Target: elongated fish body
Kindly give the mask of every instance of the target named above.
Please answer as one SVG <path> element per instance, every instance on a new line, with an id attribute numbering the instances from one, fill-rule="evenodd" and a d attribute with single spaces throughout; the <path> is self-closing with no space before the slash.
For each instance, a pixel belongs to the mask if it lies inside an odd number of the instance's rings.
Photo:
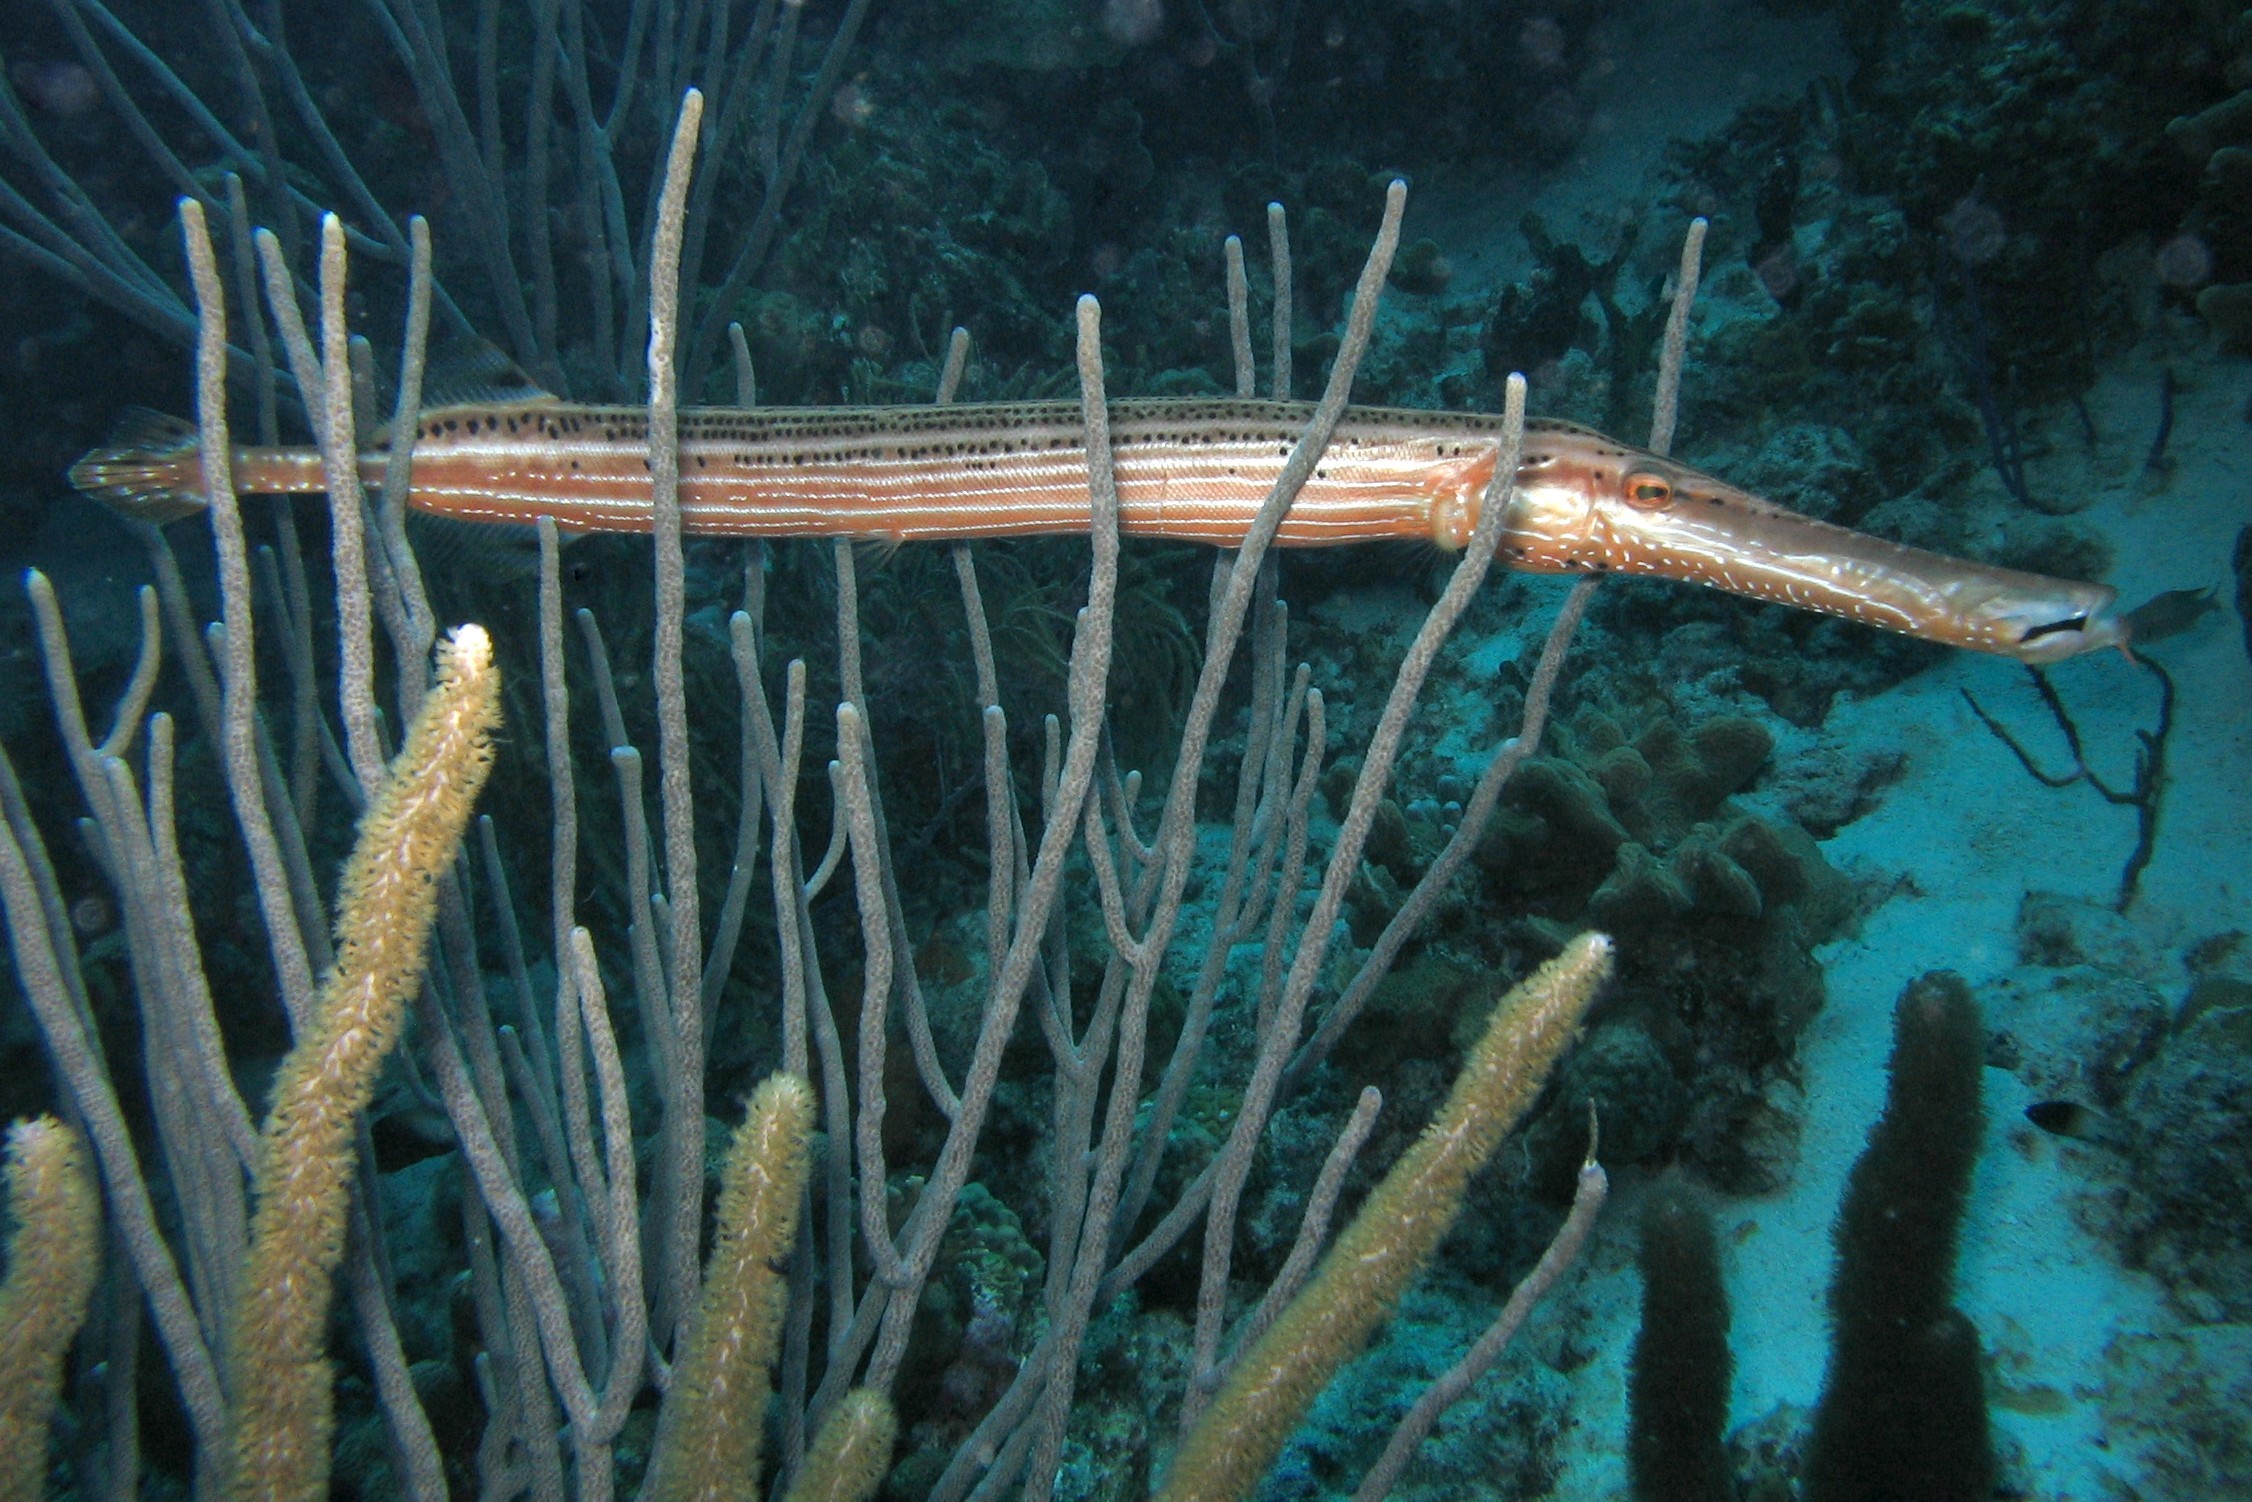
<path id="1" fill-rule="evenodd" d="M 2112 590 L 1948 558 L 1808 518 L 1692 469 L 1566 422 L 1532 419 L 1503 525 L 1502 561 L 1523 571 L 1651 574 L 1844 617 L 1922 638 L 2042 663 L 2127 640 Z M 1086 532 L 1090 519 L 1081 413 L 1076 402 L 861 408 L 690 409 L 679 416 L 683 529 L 696 535 L 944 540 Z M 434 409 L 418 423 L 409 504 L 457 520 L 526 524 L 546 517 L 570 532 L 651 530 L 646 409 L 541 402 Z M 1295 547 L 1407 538 L 1457 549 L 1468 540 L 1500 450 L 1502 419 L 1484 415 L 1353 407 L 1285 519 L 1277 541 Z M 1307 404 L 1240 400 L 1116 400 L 1110 409 L 1123 532 L 1226 546 L 1240 541 L 1312 411 Z M 75 485 L 120 509 L 163 522 L 201 508 L 193 434 L 148 416 L 72 469 Z M 325 490 L 317 451 L 243 447 L 232 455 L 237 488 L 256 494 Z M 363 480 L 377 483 L 387 455 L 362 455 Z"/>

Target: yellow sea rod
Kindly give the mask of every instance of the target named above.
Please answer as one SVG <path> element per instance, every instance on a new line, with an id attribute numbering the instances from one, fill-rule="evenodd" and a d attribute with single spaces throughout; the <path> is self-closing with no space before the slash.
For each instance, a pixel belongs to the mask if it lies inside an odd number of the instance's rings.
<path id="1" fill-rule="evenodd" d="M 805 1462 L 783 1502 L 863 1502 L 874 1494 L 889 1470 L 897 1428 L 893 1406 L 881 1393 L 863 1387 L 850 1390 L 820 1427 L 809 1447 Z"/>
<path id="2" fill-rule="evenodd" d="M 6 1281 L 0 1285 L 0 1502 L 37 1502 L 46 1488 L 48 1427 L 57 1404 L 64 1357 L 85 1315 L 101 1263 L 99 1194 L 79 1135 L 53 1116 L 19 1122 L 10 1129 L 6 1163 L 7 1208 L 16 1225 L 8 1241 Z"/>
<path id="3" fill-rule="evenodd" d="M 485 630 L 468 624 L 455 631 L 439 650 L 439 676 L 366 812 L 340 887 L 336 966 L 321 989 L 314 1024 L 296 1043 L 279 1072 L 260 1145 L 250 1251 L 226 1344 L 232 1410 L 223 1489 L 232 1502 L 321 1502 L 329 1495 L 333 1376 L 324 1350 L 334 1273 L 343 1255 L 356 1125 L 423 978 L 439 878 L 456 856 L 475 800 L 490 771 L 501 687 Z"/>
<path id="4" fill-rule="evenodd" d="M 718 1225 L 700 1296 L 664 1407 L 643 1493 L 644 1502 L 753 1502 L 760 1496 L 759 1457 L 773 1364 L 785 1311 L 787 1284 L 782 1269 L 795 1244 L 798 1215 L 809 1170 L 815 1099 L 809 1083 L 794 1074 L 777 1072 L 760 1084 L 730 1145 L 722 1175 Z"/>
<path id="5" fill-rule="evenodd" d="M 1359 1352 L 1438 1245 L 1460 1210 L 1468 1182 L 1530 1105 L 1553 1065 L 1577 1035 L 1581 1020 L 1612 967 L 1613 942 L 1601 933 L 1581 936 L 1502 999 L 1437 1116 L 1374 1190 L 1323 1259 L 1313 1278 L 1236 1365 L 1173 1460 L 1158 1502 L 1236 1502 L 1249 1496 L 1335 1371 Z"/>

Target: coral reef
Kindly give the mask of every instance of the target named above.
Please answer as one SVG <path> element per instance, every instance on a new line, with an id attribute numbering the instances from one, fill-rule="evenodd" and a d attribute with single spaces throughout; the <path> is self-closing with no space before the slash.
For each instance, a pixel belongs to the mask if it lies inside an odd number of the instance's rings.
<path id="1" fill-rule="evenodd" d="M 2231 93 L 2168 121 L 2165 134 L 2199 176 L 2196 200 L 2175 234 L 2156 252 L 2158 281 L 2172 297 L 2193 298 L 2196 309 L 2227 347 L 2252 354 L 2252 252 L 2246 249 L 2252 231 L 2252 16 L 2218 4 L 2195 7 L 2199 32 L 2211 41 L 2207 73 L 2217 72 Z"/>
<path id="2" fill-rule="evenodd" d="M 1991 1048 L 1991 1061 L 2014 1072 L 2039 1101 L 2064 1103 L 2105 1113 L 2119 1113 L 2141 1070 L 2164 1045 L 2174 1011 L 2161 994 L 2162 960 L 2109 905 L 2035 891 L 2022 900 L 2017 926 L 2018 967 L 1982 988 L 1985 1006 L 1998 1027 Z M 2015 1027 L 2009 1019 L 2022 1015 L 2040 1027 Z"/>
<path id="3" fill-rule="evenodd" d="M 2088 287 L 2092 251 L 2132 234 L 2163 235 L 2186 201 L 2190 179 L 2164 138 L 2168 100 L 2195 96 L 2179 29 L 2162 6 L 2119 5 L 2091 15 L 2040 0 L 1972 7 L 1945 0 L 1915 0 L 1903 5 L 1864 3 L 1846 7 L 1847 34 L 1859 65 L 1837 141 L 1844 168 L 1857 187 L 1893 198 L 1917 232 L 1937 236 L 1936 253 L 1976 266 L 1996 345 L 2027 399 L 2066 395 L 2087 385 L 2105 311 Z"/>
<path id="4" fill-rule="evenodd" d="M 2206 974 L 2191 986 L 2156 1057 L 2136 1071 L 2122 1102 L 2129 1173 L 2117 1225 L 2132 1258 L 2181 1290 L 2195 1312 L 2242 1321 L 2252 1316 L 2252 1119 L 2252 984 L 2234 975 Z"/>
<path id="5" fill-rule="evenodd" d="M 2252 1437 L 2247 1434 L 2243 1416 L 2252 1409 L 2252 1330 L 2242 1324 L 2203 1325 L 2177 1333 L 2136 1334 L 2120 1341 L 2103 1397 L 2103 1413 L 2121 1442 L 2142 1451 L 2153 1496 L 2197 1498 L 2243 1495 L 2252 1490 Z"/>
<path id="6" fill-rule="evenodd" d="M 2132 314 L 2102 252 L 2234 341 L 2252 346 L 2245 26 L 2235 7 L 1847 1 L 1858 77 L 1744 113 L 1720 137 L 1676 151 L 1673 200 L 1620 229 L 1538 228 L 1530 284 L 1471 294 L 1444 235 L 1403 250 L 1362 398 L 1488 407 L 1502 370 L 1546 366 L 1542 408 L 1599 421 L 1636 411 L 1664 266 L 1650 224 L 1684 206 L 1712 213 L 1718 304 L 1691 399 L 1697 457 L 1804 511 L 1926 545 L 2072 574 L 2104 572 L 2103 540 L 2023 510 L 1986 471 L 1990 409 L 2069 402 Z M 1105 336 L 1121 391 L 1210 391 L 1226 331 L 1210 281 L 1221 232 L 1288 198 L 1298 259 L 1297 388 L 1307 395 L 1364 241 L 1374 166 L 1559 160 L 1600 137 L 1622 94 L 1608 7 L 1506 3 L 1462 27 L 1454 5 L 1395 0 L 1323 14 L 1263 1 L 1185 4 L 877 5 L 855 74 L 813 104 L 821 134 L 760 287 L 737 302 L 769 401 L 924 401 L 954 321 L 976 327 L 975 395 L 1050 394 L 1068 346 L 1056 309 L 1084 284 L 1113 304 Z M 1900 766 L 1879 755 L 1766 777 L 1767 730 L 1711 709 L 1756 698 L 1799 727 L 1921 671 L 1936 653 L 1862 628 L 1688 592 L 1614 582 L 1595 606 L 1602 651 L 1553 754 L 1526 769 L 1485 852 L 1328 1072 L 1382 1065 L 1389 1106 L 1370 1157 L 1388 1158 L 1436 1108 L 1505 971 L 1586 921 L 1617 925 L 1622 976 L 1528 1135 L 1526 1159 L 1558 1190 L 1594 1103 L 1614 1162 L 1667 1162 L 1739 1192 L 1784 1183 L 1797 1150 L 1796 1035 L 1823 996 L 1813 948 L 1849 920 L 1855 894 L 1813 847 L 1879 800 Z M 2036 896 L 2021 923 L 2023 969 L 1987 989 L 2079 1009 L 2079 1027 L 1995 1043 L 2088 1157 L 2116 1150 L 2133 1172 L 2106 1225 L 2201 1318 L 2244 1314 L 2246 977 L 2224 954 L 2178 985 L 2161 956 L 2128 961 L 2132 931 Z M 863 583 L 871 701 L 940 1056 L 967 1057 L 985 984 L 977 755 L 944 559 L 903 556 Z M 973 1179 L 956 1204 L 899 1385 L 907 1444 L 893 1494 L 920 1497 L 1033 1347 L 1048 1228 L 1006 1208 L 1036 1201 L 1054 1131 L 1039 1037 L 1020 1026 Z M 53 478 L 119 392 L 176 407 L 177 360 L 85 299 L 36 297 L 2 278 L 0 534 L 12 549 L 47 515 Z M 456 1143 L 393 1081 L 376 1120 L 403 1340 L 449 1461 L 477 1452 L 481 1416 Z M 1367 1421 L 1429 1375 L 1464 1280 L 1518 1261 L 1547 1214 L 1495 1174 L 1472 1185 L 1436 1289 L 1410 1295 L 1392 1343 L 1348 1367 L 1279 1461 L 1271 1496 L 1318 1496 L 1367 1460 Z M 1096 1314 L 1064 1458 L 1065 1495 L 1142 1496 L 1183 1371 L 1169 1265 Z M 1402 1495 L 1546 1491 L 1571 1418 L 1560 1358 L 1468 1402 L 1439 1432 Z M 237 1067 L 253 1078 L 282 1044 L 201 746 L 181 769 L 192 901 Z M 431 133 L 365 29 L 344 21 L 300 46 L 325 108 L 372 152 L 375 197 L 467 218 L 429 165 Z M 1005 660 L 1016 765 L 1033 766 L 1085 583 L 1080 558 L 980 548 Z M 1137 552 L 1125 660 L 1166 667 L 1117 690 L 1122 765 L 1161 766 L 1131 747 L 1134 716 L 1168 717 L 1205 589 L 1206 560 Z M 29 7 L 0 21 L 15 85 L 101 200 L 169 197 L 114 124 L 70 102 L 75 80 L 17 41 L 45 23 Z M 1423 785 L 1381 806 L 1348 915 L 1365 943 L 1424 869 L 1467 793 L 1447 751 L 1426 744 Z M 1275 1122 L 1239 1226 L 1247 1278 L 1281 1260 L 1337 1087 L 1320 1078 Z M 2226 1454 L 2233 1390 L 2165 1387 L 2175 1349 L 2157 1338 L 2121 1359 L 2120 1383 L 2181 1402 L 2184 1433 L 2146 1433 L 2185 1492 L 2228 1493 L 2252 1467 Z M 770 658 L 810 657 L 815 704 L 833 700 L 835 574 L 825 553 L 779 550 L 756 567 L 773 600 Z M 582 722 L 585 921 L 622 935 L 644 917 L 615 832 L 632 803 Z M 588 539 L 565 555 L 573 602 L 599 610 L 619 664 L 646 662 L 644 550 Z M 1288 563 L 1292 602 L 1350 587 L 1385 617 L 1420 613 L 1431 566 L 1388 553 Z M 725 623 L 745 584 L 734 559 L 691 558 L 691 700 L 731 705 Z M 391 1448 L 358 1373 L 340 1387 L 339 1489 L 391 1496 Z M 96 1014 L 125 1034 L 126 940 L 99 900 L 70 909 Z M 1192 1087 L 1152 1203 L 1171 1205 L 1226 1131 L 1232 1089 Z M 722 711 L 697 746 L 705 870 L 725 873 L 736 797 Z M 945 1131 L 895 1038 L 885 1136 L 903 1161 L 929 1159 Z M 732 1006 L 714 1028 L 714 1089 L 742 1088 L 774 1047 L 779 1023 Z M 28 654 L 0 654 L 0 737 L 35 746 L 51 733 Z M 1291 648 L 1365 674 L 1390 629 L 1298 632 Z M 11 1007 L 0 1088 L 36 1109 L 44 1069 Z M 131 669 L 129 634 L 90 633 L 82 676 L 105 699 Z M 523 581 L 465 577 L 458 565 L 433 577 L 442 598 L 487 591 L 527 638 Z M 1104 946 L 1085 916 L 1061 938 L 1086 1016 Z M 489 799 L 504 830 L 543 824 L 542 787 L 529 775 Z M 1943 329 L 1978 298 L 1986 395 Z M 96 857 L 62 839 L 55 857 L 69 896 L 100 888 Z M 324 872 L 343 846 L 333 799 L 307 833 Z M 386 338 L 397 296 L 372 279 L 357 314 Z M 656 1075 L 653 1046 L 628 1023 L 625 1060 L 638 1090 Z M 1497 580 L 1477 607 L 1491 620 L 1524 607 L 1523 585 Z M 1162 1052 L 1184 1003 L 1161 981 L 1151 1035 Z M 2209 1366 L 2238 1359 L 2226 1330 L 2184 1336 Z M 618 1446 L 629 1483 L 652 1436 L 641 1411 Z M 773 974 L 772 939 L 749 935 L 740 973 Z M 494 295 L 466 273 L 448 281 L 480 322 Z M 894 1173 L 892 1225 L 904 1224 L 922 1185 Z M 1214 1038 L 1246 1052 L 1253 1023 L 1222 1017 Z M 13 597 L 0 601 L 0 638 L 29 636 Z M 1331 728 L 1374 718 L 1339 688 Z M 1232 767 L 1246 738 L 1222 726 L 1213 764 Z M 626 721 L 646 744 L 642 698 L 624 676 Z M 836 949 L 844 924 L 824 908 L 815 939 Z M 151 1484 L 186 1465 L 155 1443 Z M 535 959 L 523 988 L 549 994 L 557 976 Z M 2032 504 L 2063 509 L 2087 498 L 2033 488 Z M 645 156 L 648 122 L 630 119 L 619 139 Z M 807 807 L 826 806 L 815 749 Z M 521 896 L 546 873 L 510 868 Z M 552 1195 L 532 1209 L 559 1237 Z"/>
<path id="7" fill-rule="evenodd" d="M 782 1270 L 793 1248 L 810 1170 L 810 1144 L 816 1109 L 812 1086 L 797 1076 L 777 1073 L 759 1086 L 726 1154 L 714 1239 L 702 1292 L 680 1351 L 643 1494 L 651 1502 L 755 1502 L 771 1378 L 789 1292 Z M 891 1421 L 887 1403 L 881 1416 L 882 1450 L 864 1491 L 871 1491 L 890 1455 Z M 867 1463 L 848 1467 L 839 1456 L 829 1470 L 866 1471 Z M 829 1422 L 853 1424 L 842 1406 Z"/>
<path id="8" fill-rule="evenodd" d="M 1747 1192 L 1775 1187 L 1789 1176 L 1792 1131 L 1787 1077 L 1798 1031 L 1823 1002 L 1822 977 L 1810 951 L 1848 919 L 1852 891 L 1802 829 L 1741 811 L 1728 800 L 1746 788 L 1770 755 L 1773 737 L 1757 720 L 1722 715 L 1685 730 L 1670 714 L 1654 717 L 1632 735 L 1610 715 L 1588 712 L 1557 732 L 1557 754 L 1527 764 L 1477 851 L 1476 862 L 1520 919 L 1528 941 L 1580 921 L 1608 924 L 1620 935 L 1622 985 L 1560 1077 L 1557 1100 L 1533 1131 L 1546 1182 L 1554 1183 L 1570 1157 L 1572 1135 L 1586 1101 L 1601 1103 L 1612 1162 L 1688 1157 L 1715 1184 Z"/>
<path id="9" fill-rule="evenodd" d="M 909 1443 L 889 1483 L 892 1496 L 922 1496 L 950 1454 L 1001 1396 L 1041 1332 L 1039 1297 L 1044 1261 L 1014 1210 L 982 1182 L 967 1183 L 956 1205 L 939 1261 L 939 1273 L 924 1296 L 917 1336 L 910 1347 L 899 1392 L 900 1418 Z M 907 1196 L 895 1194 L 894 1220 L 904 1220 Z"/>
<path id="10" fill-rule="evenodd" d="M 1345 1368 L 1317 1402 L 1263 1485 L 1260 1496 L 1317 1502 L 1343 1495 L 1374 1457 L 1383 1435 L 1370 1424 L 1370 1416 L 1404 1413 L 1458 1353 L 1477 1337 L 1489 1287 L 1440 1271 L 1410 1292 L 1387 1327 L 1387 1337 Z M 1391 1496 L 1403 1502 L 1449 1502 L 1472 1495 L 1533 1498 L 1552 1494 L 1561 1472 L 1560 1450 L 1573 1417 L 1567 1371 L 1572 1359 L 1549 1344 L 1539 1355 L 1512 1350 L 1501 1367 L 1478 1382 L 1425 1439 Z"/>
<path id="11" fill-rule="evenodd" d="M 1999 1021 L 1989 1061 L 2014 1073 L 2032 1096 L 2023 1133 L 2053 1136 L 2083 1185 L 2075 1210 L 2090 1230 L 2112 1242 L 2122 1260 L 2158 1275 L 2173 1300 L 2200 1326 L 2251 1320 L 2252 1173 L 2252 946 L 2234 930 L 2209 935 L 2178 955 L 2159 948 L 2106 903 L 2037 892 L 2026 897 L 2018 919 L 2018 967 L 1981 988 L 1986 1007 Z"/>

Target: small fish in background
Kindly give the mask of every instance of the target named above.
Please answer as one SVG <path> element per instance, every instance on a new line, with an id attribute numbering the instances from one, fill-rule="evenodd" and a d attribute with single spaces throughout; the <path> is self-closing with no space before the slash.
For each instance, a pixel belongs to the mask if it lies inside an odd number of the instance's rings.
<path id="1" fill-rule="evenodd" d="M 2024 1119 L 2045 1136 L 2077 1142 L 2089 1147 L 2119 1151 L 2127 1150 L 2133 1141 L 2132 1132 L 2119 1118 L 2084 1102 L 2067 1098 L 2041 1100 L 2028 1105 L 2023 1111 Z"/>
<path id="2" fill-rule="evenodd" d="M 2185 633 L 2207 614 L 2220 608 L 2215 596 L 2217 587 L 2209 586 L 2203 589 L 2186 588 L 2166 591 L 2128 612 L 2125 618 L 2131 629 L 2130 641 L 2139 647 Z M 2244 600 L 2246 543 L 2241 537 L 2238 544 L 2239 600 L 2240 611 Z"/>
<path id="3" fill-rule="evenodd" d="M 2024 1109 L 2024 1117 L 2035 1126 L 2051 1135 L 2082 1139 L 2099 1136 L 2102 1123 L 2101 1113 L 2079 1102 L 2063 1099 L 2037 1101 Z"/>

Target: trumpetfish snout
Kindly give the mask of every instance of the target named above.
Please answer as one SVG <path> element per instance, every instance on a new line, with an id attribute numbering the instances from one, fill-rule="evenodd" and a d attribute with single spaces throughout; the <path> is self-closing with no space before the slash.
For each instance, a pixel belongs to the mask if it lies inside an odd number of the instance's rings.
<path id="1" fill-rule="evenodd" d="M 1808 517 L 1680 463 L 1577 430 L 1550 443 L 1530 432 L 1504 545 L 1514 566 L 1541 571 L 1604 571 L 1692 581 L 1756 599 L 1838 616 L 1887 630 L 2040 665 L 2103 647 L 2127 645 L 2129 633 L 2112 589 L 1948 557 Z"/>
<path id="2" fill-rule="evenodd" d="M 1567 422 L 1529 421 L 1499 558 L 1519 570 L 1656 575 L 1838 616 L 1931 640 L 2045 664 L 2128 639 L 2111 590 L 1945 557 L 1805 517 L 1698 471 Z M 693 535 L 940 540 L 1087 532 L 1091 522 L 1082 418 L 1077 401 L 934 406 L 682 410 L 679 416 L 681 522 Z M 650 531 L 653 521 L 645 408 L 579 406 L 547 398 L 426 411 L 416 427 L 409 505 L 452 520 L 521 524 L 549 518 L 566 531 Z M 1469 539 L 1500 452 L 1502 419 L 1476 414 L 1351 407 L 1282 524 L 1278 544 L 1303 547 L 1406 538 L 1458 549 Z M 1110 405 L 1121 530 L 1130 535 L 1238 545 L 1311 414 L 1307 403 L 1195 399 L 1123 399 Z M 124 513 L 160 524 L 204 509 L 194 430 L 143 412 L 70 471 L 74 485 Z M 317 450 L 240 447 L 231 456 L 236 485 L 250 493 L 316 493 L 327 486 Z M 361 456 L 363 481 L 379 484 L 387 456 L 379 450 Z"/>

